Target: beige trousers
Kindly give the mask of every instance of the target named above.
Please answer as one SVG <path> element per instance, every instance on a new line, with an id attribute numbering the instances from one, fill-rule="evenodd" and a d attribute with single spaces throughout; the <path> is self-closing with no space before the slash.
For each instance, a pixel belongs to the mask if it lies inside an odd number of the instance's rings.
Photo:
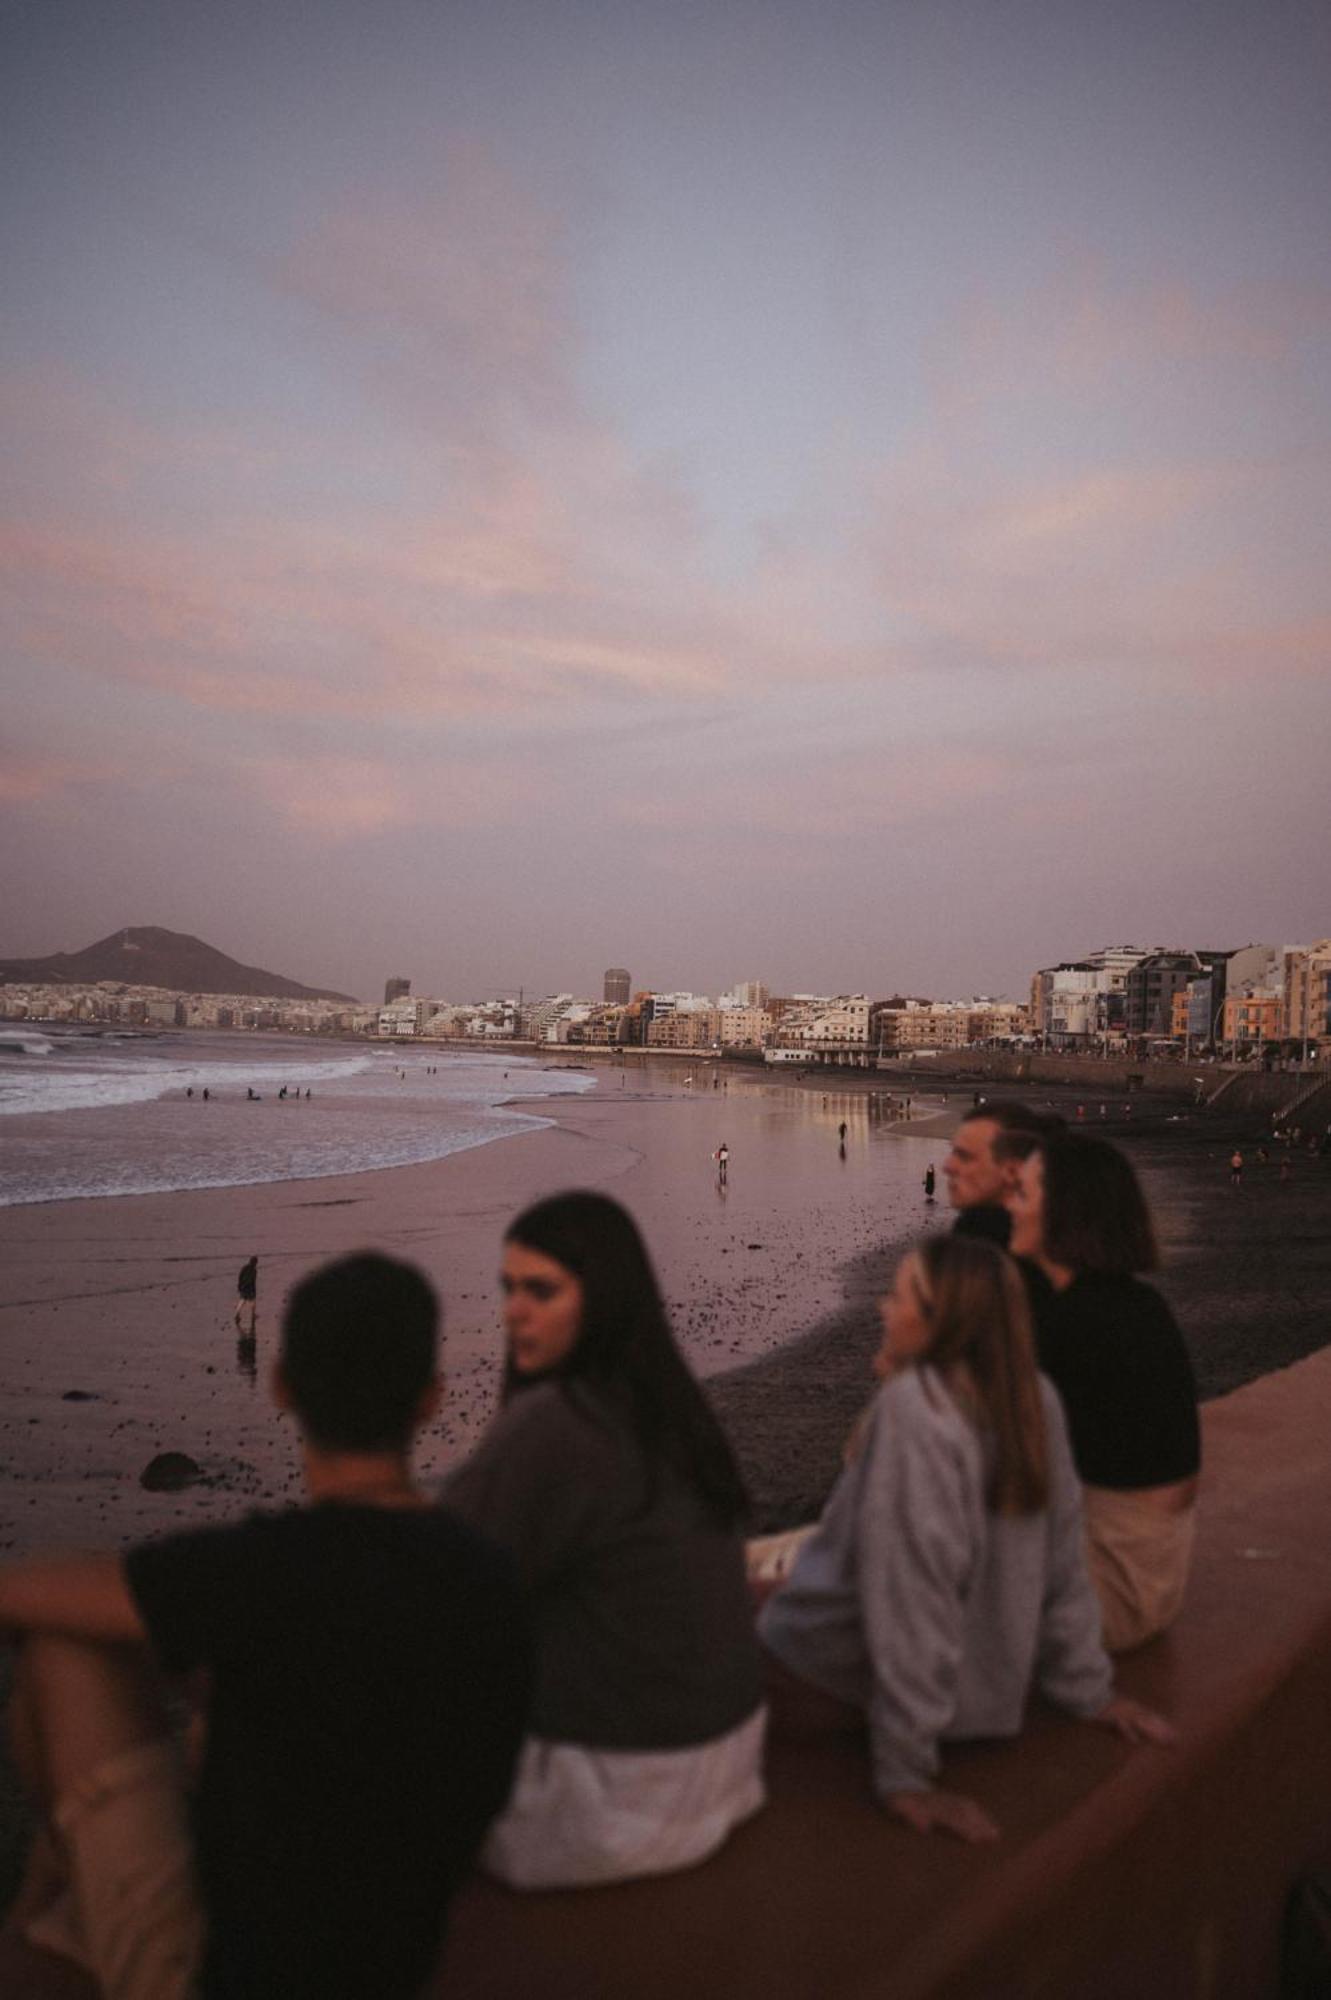
<path id="1" fill-rule="evenodd" d="M 1164 1511 L 1135 1493 L 1088 1486 L 1083 1489 L 1088 1568 L 1101 1605 L 1103 1642 L 1110 1652 L 1122 1652 L 1146 1641 L 1171 1623 L 1181 1607 L 1190 1562 L 1195 1528 L 1195 1504 L 1176 1512 Z"/>

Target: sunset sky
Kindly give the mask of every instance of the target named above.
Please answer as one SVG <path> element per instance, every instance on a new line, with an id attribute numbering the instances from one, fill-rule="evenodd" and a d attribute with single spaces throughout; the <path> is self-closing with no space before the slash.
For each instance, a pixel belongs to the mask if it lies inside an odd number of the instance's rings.
<path id="1" fill-rule="evenodd" d="M 0 766 L 4 956 L 77 949 L 121 924 L 165 924 L 304 982 L 374 996 L 390 972 L 450 999 L 507 989 L 596 991 L 607 964 L 660 987 L 1024 993 L 1032 968 L 1105 944 L 1301 943 L 1331 932 L 1331 15 L 1323 0 L 755 0 L 0 0 L 4 727 Z"/>

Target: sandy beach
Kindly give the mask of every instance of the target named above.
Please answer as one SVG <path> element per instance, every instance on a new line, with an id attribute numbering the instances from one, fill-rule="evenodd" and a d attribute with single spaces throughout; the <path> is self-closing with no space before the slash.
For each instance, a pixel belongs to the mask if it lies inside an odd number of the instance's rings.
<path id="1" fill-rule="evenodd" d="M 651 1245 L 677 1330 L 695 1368 L 708 1376 L 772 1353 L 826 1319 L 842 1304 L 842 1267 L 880 1241 L 910 1236 L 926 1217 L 919 1182 L 946 1139 L 900 1136 L 883 1119 L 884 1099 L 862 1091 L 805 1091 L 739 1070 L 723 1080 L 662 1064 L 603 1071 L 587 1094 L 526 1106 L 554 1124 L 426 1164 L 310 1181 L 23 1205 L 0 1210 L 0 1346 L 6 1358 L 0 1400 L 0 1543 L 6 1551 L 135 1537 L 282 1497 L 294 1488 L 297 1462 L 288 1429 L 271 1410 L 261 1380 L 272 1357 L 284 1294 L 325 1258 L 370 1244 L 418 1261 L 445 1298 L 448 1400 L 420 1455 L 427 1476 L 466 1451 L 493 1407 L 500 1346 L 495 1281 L 503 1227 L 524 1204 L 556 1188 L 585 1184 L 617 1194 L 636 1214 Z M 258 1381 L 238 1366 L 232 1319 L 237 1271 L 251 1252 L 260 1256 Z M 203 1466 L 206 1482 L 181 1493 L 145 1493 L 138 1483 L 143 1466 L 159 1451 L 185 1451 Z M 719 1189 L 711 1155 L 722 1138 L 732 1153 L 727 1188 Z M 844 1161 L 837 1141 L 841 1121 L 849 1127 Z"/>
<path id="2" fill-rule="evenodd" d="M 920 1185 L 927 1162 L 940 1164 L 970 1090 L 916 1099 L 912 1123 L 896 1122 L 893 1094 L 875 1077 L 780 1079 L 749 1069 L 607 1064 L 586 1094 L 530 1104 L 549 1126 L 423 1165 L 306 1181 L 0 1208 L 0 1451 L 0 1543 L 5 1551 L 127 1539 L 292 1496 L 298 1479 L 292 1438 L 264 1392 L 285 1292 L 324 1258 L 370 1244 L 418 1261 L 445 1297 L 448 1399 L 420 1454 L 427 1478 L 466 1452 L 493 1410 L 500 1348 L 495 1278 L 503 1227 L 523 1205 L 553 1189 L 582 1184 L 611 1191 L 633 1210 L 648 1237 L 680 1340 L 734 1434 L 753 1493 L 757 1526 L 781 1526 L 814 1510 L 835 1471 L 841 1439 L 864 1394 L 877 1327 L 874 1303 L 903 1244 L 949 1219 L 943 1201 L 926 1207 Z M 1165 1100 L 1094 1126 L 1125 1143 L 1142 1169 L 1160 1221 L 1167 1261 L 1162 1280 L 1186 1329 L 1204 1394 L 1218 1394 L 1331 1340 L 1331 1162 L 1298 1159 L 1291 1183 L 1253 1161 L 1243 1193 L 1230 1191 L 1224 1162 L 1246 1127 L 1184 1113 Z M 252 1252 L 260 1256 L 258 1375 L 239 1366 L 232 1318 L 237 1269 Z M 185 1451 L 203 1467 L 203 1481 L 181 1493 L 144 1492 L 138 1475 L 158 1451 Z M 1077 1090 L 1041 1087 L 1037 1100 L 1072 1114 Z M 724 1137 L 732 1154 L 727 1187 L 719 1189 L 711 1154 Z"/>

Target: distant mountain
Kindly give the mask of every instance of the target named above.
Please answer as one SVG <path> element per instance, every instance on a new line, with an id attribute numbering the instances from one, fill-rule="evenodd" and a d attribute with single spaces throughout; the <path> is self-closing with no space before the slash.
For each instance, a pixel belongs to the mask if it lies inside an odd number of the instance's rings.
<path id="1" fill-rule="evenodd" d="M 155 927 L 125 928 L 78 952 L 37 959 L 0 960 L 0 983 L 88 984 L 103 980 L 161 987 L 179 992 L 342 1001 L 356 1005 L 353 996 L 307 987 L 282 976 L 239 963 L 195 937 Z"/>

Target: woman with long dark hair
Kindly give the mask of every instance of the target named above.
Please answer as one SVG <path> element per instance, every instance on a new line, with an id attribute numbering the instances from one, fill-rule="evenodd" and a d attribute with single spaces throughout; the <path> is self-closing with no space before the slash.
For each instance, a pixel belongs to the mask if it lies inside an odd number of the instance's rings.
<path id="1" fill-rule="evenodd" d="M 1166 1740 L 1172 1732 L 1160 1717 L 1115 1694 L 1082 1548 L 1080 1494 L 1057 1397 L 1036 1371 L 1024 1288 L 1013 1262 L 990 1242 L 952 1235 L 929 1238 L 903 1260 L 883 1306 L 884 1340 L 874 1365 L 882 1385 L 812 1538 L 760 1615 L 759 1634 L 773 1657 L 777 1726 L 793 1710 L 802 1723 L 868 1720 L 876 1790 L 886 1810 L 922 1832 L 941 1827 L 972 1841 L 992 1838 L 998 1829 L 975 1801 L 935 1787 L 940 1740 L 1017 1734 L 1032 1683 L 1070 1713 L 1102 1722 L 1132 1740 Z"/>
<path id="2" fill-rule="evenodd" d="M 1013 1253 L 1035 1264 L 1048 1285 L 1034 1289 L 1038 1359 L 1064 1401 L 1076 1466 L 1084 1485 L 1088 1560 L 1103 1614 L 1104 1642 L 1114 1652 L 1139 1644 L 1171 1623 L 1181 1604 L 1191 1556 L 1200 1458 L 1200 1439 L 1195 1382 L 1183 1336 L 1165 1300 L 1137 1274 L 1158 1268 L 1159 1254 L 1150 1214 L 1132 1166 L 1118 1149 L 1102 1140 L 1069 1135 L 1049 1139 L 1023 1163 L 1011 1202 Z"/>
<path id="3" fill-rule="evenodd" d="M 486 1845 L 486 1866 L 514 1886 L 539 1887 L 611 1881 L 685 1866 L 704 1857 L 761 1804 L 762 1690 L 739 1531 L 746 1498 L 729 1444 L 672 1338 L 656 1278 L 636 1226 L 622 1206 L 597 1193 L 571 1192 L 542 1201 L 518 1217 L 507 1232 L 501 1276 L 507 1346 L 501 1410 L 473 1456 L 444 1483 L 443 1500 L 512 1553 L 529 1589 L 535 1625 L 536 1673 L 531 1729 L 512 1800 Z"/>

